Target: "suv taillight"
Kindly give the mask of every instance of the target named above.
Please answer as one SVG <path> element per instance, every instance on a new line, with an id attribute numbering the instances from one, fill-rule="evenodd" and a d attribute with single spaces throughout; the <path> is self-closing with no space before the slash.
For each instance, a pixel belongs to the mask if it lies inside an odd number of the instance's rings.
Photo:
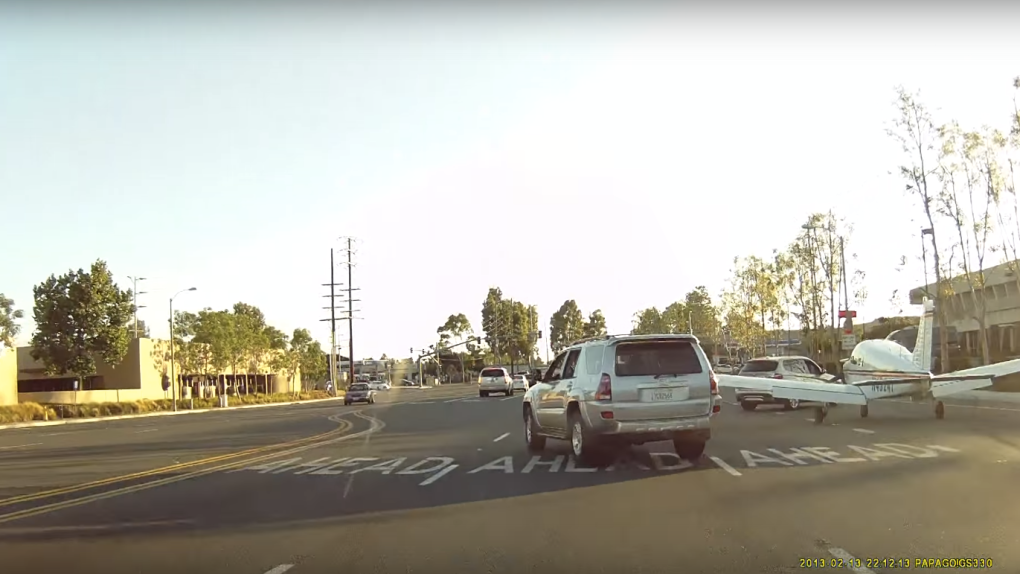
<path id="1" fill-rule="evenodd" d="M 595 400 L 605 400 L 612 401 L 612 393 L 611 378 L 609 374 L 603 373 L 601 376 L 598 386 L 595 393 Z"/>
<path id="2" fill-rule="evenodd" d="M 783 375 L 778 373 L 775 373 L 772 378 L 775 379 L 783 379 Z"/>
<path id="3" fill-rule="evenodd" d="M 721 410 L 721 405 L 717 399 L 719 395 L 718 381 L 714 370 L 709 370 L 710 378 L 710 392 L 712 409 L 712 413 L 717 415 Z"/>

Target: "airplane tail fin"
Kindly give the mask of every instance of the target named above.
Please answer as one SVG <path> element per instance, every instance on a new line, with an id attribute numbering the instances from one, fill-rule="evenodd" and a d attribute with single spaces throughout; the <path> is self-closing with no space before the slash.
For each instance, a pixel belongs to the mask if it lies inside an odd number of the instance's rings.
<path id="1" fill-rule="evenodd" d="M 926 298 L 922 301 L 923 309 L 923 313 L 920 319 L 912 359 L 915 366 L 924 371 L 931 371 L 933 364 L 934 336 L 933 338 L 934 318 L 934 303 L 930 300 Z"/>

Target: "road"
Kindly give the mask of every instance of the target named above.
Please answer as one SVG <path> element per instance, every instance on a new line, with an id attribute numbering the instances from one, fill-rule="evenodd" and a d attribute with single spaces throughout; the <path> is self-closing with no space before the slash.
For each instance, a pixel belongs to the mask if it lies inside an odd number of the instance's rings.
<path id="1" fill-rule="evenodd" d="M 888 573 L 925 558 L 986 558 L 1000 571 L 1020 572 L 1020 534 L 1013 518 L 1020 514 L 1020 406 L 948 406 L 946 420 L 935 421 L 929 405 L 879 401 L 865 420 L 846 407 L 834 409 L 823 426 L 811 423 L 812 411 L 763 408 L 751 414 L 725 403 L 705 458 L 694 466 L 679 462 L 666 442 L 635 447 L 609 468 L 595 469 L 574 465 L 563 442 L 552 441 L 542 457 L 525 452 L 520 421 L 521 397 L 479 399 L 471 387 L 454 386 L 435 389 L 394 389 L 380 405 L 347 407 L 334 402 L 0 432 L 0 571 L 9 574 L 66 571 L 246 574 L 467 571 L 497 573 L 564 567 L 586 572 L 792 572 L 802 570 L 804 561 L 860 559 L 856 574 Z"/>

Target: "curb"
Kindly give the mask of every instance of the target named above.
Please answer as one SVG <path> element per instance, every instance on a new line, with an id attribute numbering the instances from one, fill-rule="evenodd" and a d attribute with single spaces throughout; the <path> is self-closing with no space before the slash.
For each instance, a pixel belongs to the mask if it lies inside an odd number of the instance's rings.
<path id="1" fill-rule="evenodd" d="M 203 409 L 169 411 L 101 417 L 63 419 L 52 421 L 33 421 L 5 424 L 0 425 L 0 430 L 55 426 L 71 424 L 80 424 L 129 419 L 138 419 L 162 416 L 173 416 L 256 408 L 299 405 L 340 400 L 344 397 L 331 397 L 323 399 L 312 399 L 301 401 L 270 403 L 229 407 L 219 407 Z"/>

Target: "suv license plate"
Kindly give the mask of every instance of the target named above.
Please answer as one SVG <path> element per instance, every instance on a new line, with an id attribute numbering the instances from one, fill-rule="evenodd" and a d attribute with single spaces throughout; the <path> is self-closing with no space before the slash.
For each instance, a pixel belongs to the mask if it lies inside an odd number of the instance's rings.
<path id="1" fill-rule="evenodd" d="M 645 390 L 643 400 L 646 402 L 669 402 L 677 400 L 684 400 L 678 396 L 680 389 L 649 389 Z"/>

